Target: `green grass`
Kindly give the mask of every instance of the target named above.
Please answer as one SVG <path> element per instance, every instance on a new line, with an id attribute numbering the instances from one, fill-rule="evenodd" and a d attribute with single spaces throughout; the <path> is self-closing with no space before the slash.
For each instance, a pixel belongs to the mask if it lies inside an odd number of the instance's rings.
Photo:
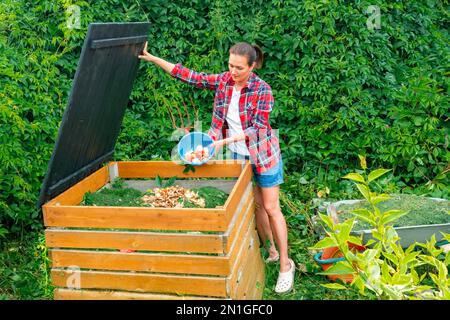
<path id="1" fill-rule="evenodd" d="M 21 299 L 19 300 L 48 299 L 53 299 L 53 288 L 50 283 L 49 272 L 49 261 L 47 254 L 43 232 L 31 232 L 22 239 L 5 239 L 0 244 L 0 300 Z"/>
<path id="2" fill-rule="evenodd" d="M 113 206 L 136 207 L 140 207 L 145 205 L 141 198 L 144 194 L 139 191 L 134 189 L 128 188 L 113 188 L 109 189 L 105 188 L 95 193 L 86 193 L 81 204 L 81 205 L 86 206 Z"/>
<path id="3" fill-rule="evenodd" d="M 408 213 L 395 221 L 393 225 L 396 227 L 425 225 L 450 223 L 450 201 L 434 201 L 428 198 L 409 194 L 393 194 L 390 199 L 377 205 L 382 212 L 395 209 L 408 211 Z M 349 211 L 353 209 L 365 208 L 370 209 L 369 204 L 365 201 L 362 202 L 350 205 L 351 204 L 341 205 L 336 209 L 343 212 L 338 215 L 341 221 L 354 217 Z M 355 229 L 358 230 L 370 228 L 369 224 L 363 221 L 358 221 Z"/>
<path id="4" fill-rule="evenodd" d="M 228 194 L 214 187 L 211 187 L 207 186 L 209 187 L 193 188 L 190 190 L 197 192 L 200 197 L 205 199 L 205 207 L 208 208 L 214 208 L 217 206 L 223 206 L 228 198 Z"/>

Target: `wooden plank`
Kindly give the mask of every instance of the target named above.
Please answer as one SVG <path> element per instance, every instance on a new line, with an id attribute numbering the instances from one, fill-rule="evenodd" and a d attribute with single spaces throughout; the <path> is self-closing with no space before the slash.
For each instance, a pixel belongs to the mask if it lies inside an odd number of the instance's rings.
<path id="1" fill-rule="evenodd" d="M 250 299 L 256 289 L 257 274 L 261 272 L 261 267 L 264 271 L 264 267 L 259 262 L 262 260 L 260 252 L 258 243 L 256 239 L 257 236 L 253 230 L 253 239 L 255 239 L 253 244 L 249 251 L 248 257 L 246 261 L 244 261 L 244 266 L 242 267 L 242 271 L 243 275 L 237 286 L 237 290 L 235 296 L 231 296 L 232 298 L 240 300 L 246 299 Z"/>
<path id="2" fill-rule="evenodd" d="M 254 300 L 258 300 L 262 299 L 265 285 L 265 264 L 260 253 L 259 248 L 259 244 L 258 247 L 259 254 L 256 260 L 255 261 L 255 270 L 256 268 L 255 276 L 256 280 L 250 283 L 250 286 L 248 290 L 247 299 Z"/>
<path id="3" fill-rule="evenodd" d="M 225 241 L 224 251 L 231 254 L 233 260 L 236 253 L 237 247 L 239 247 L 239 241 L 241 241 L 243 236 L 245 236 L 245 233 L 251 221 L 255 217 L 254 212 L 255 204 L 254 199 L 250 199 L 250 202 L 248 206 L 246 211 L 240 220 L 239 226 L 231 235 L 224 237 L 226 242 Z"/>
<path id="4" fill-rule="evenodd" d="M 120 290 L 140 292 L 166 293 L 173 294 L 193 295 L 217 297 L 226 297 L 226 279 L 222 277 L 211 277 L 189 276 L 153 274 L 122 272 L 86 271 L 81 270 L 76 274 L 72 271 L 67 270 L 51 269 L 51 277 L 53 285 L 59 287 L 70 287 L 71 281 L 75 275 L 79 278 L 80 289 L 101 289 Z"/>
<path id="5" fill-rule="evenodd" d="M 202 231 L 225 231 L 227 228 L 224 209 L 214 209 L 166 208 L 132 207 L 104 207 L 98 206 L 94 207 L 68 206 L 47 206 L 43 213 L 45 226 L 50 227 L 98 228 L 108 229 L 110 228 L 139 229 L 144 230 L 148 229 L 159 230 L 179 230 Z"/>
<path id="6" fill-rule="evenodd" d="M 82 200 L 86 192 L 94 192 L 98 190 L 106 184 L 109 180 L 109 175 L 107 166 L 104 166 L 95 172 L 73 186 L 53 199 L 43 206 L 44 211 L 48 206 L 61 205 L 75 205 L 79 204 Z"/>
<path id="7" fill-rule="evenodd" d="M 54 249 L 49 251 L 53 268 L 61 268 L 73 266 L 83 269 L 110 270 L 117 271 L 138 271 L 164 273 L 192 274 L 199 275 L 227 276 L 230 274 L 229 257 L 210 256 L 198 255 L 139 253 L 128 253 L 104 251 L 70 250 Z"/>
<path id="8" fill-rule="evenodd" d="M 246 264 L 249 258 L 250 250 L 255 244 L 255 229 L 255 223 L 253 219 L 245 233 L 243 240 L 238 242 L 239 243 L 237 253 L 234 260 L 234 264 L 232 267 L 232 271 L 230 275 L 227 280 L 228 285 L 229 289 L 229 296 L 232 298 L 236 296 L 236 291 L 238 287 L 239 283 L 244 275 L 242 269 Z"/>
<path id="9" fill-rule="evenodd" d="M 141 43 L 147 41 L 147 35 L 142 35 L 144 36 L 123 37 L 111 38 L 96 40 L 92 40 L 91 44 L 90 45 L 91 49 L 97 49 L 111 47 L 118 46 L 122 46 L 132 44 L 136 44 Z"/>
<path id="10" fill-rule="evenodd" d="M 179 178 L 214 178 L 237 177 L 241 174 L 242 168 L 240 164 L 232 160 L 212 160 L 201 166 L 195 166 L 195 172 L 183 173 L 184 167 L 180 162 L 166 161 L 128 161 L 118 162 L 119 172 L 119 176 L 124 179 L 137 178 L 154 178 L 158 175 L 163 178 L 166 178 L 175 176 Z"/>
<path id="11" fill-rule="evenodd" d="M 249 209 L 253 215 L 254 213 L 254 200 L 252 190 L 253 187 L 250 182 L 240 202 L 235 214 L 230 222 L 230 226 L 224 235 L 224 252 L 226 253 L 230 252 L 230 249 L 233 243 L 237 233 L 243 221 L 244 217 L 247 217 L 249 213 L 248 214 Z M 253 209 L 249 208 L 253 206 Z"/>
<path id="12" fill-rule="evenodd" d="M 212 253 L 223 254 L 223 235 L 205 234 L 169 233 L 151 232 L 141 232 L 78 230 L 69 230 L 47 229 L 45 233 L 47 247 L 70 248 L 88 248 L 111 249 L 122 249 L 126 248 L 136 250 L 142 250 L 172 252 L 185 252 Z"/>
<path id="13" fill-rule="evenodd" d="M 75 290 L 59 288 L 54 289 L 54 299 L 57 300 L 207 300 L 218 299 L 216 298 L 196 296 L 174 295 L 162 294 L 140 293 L 121 291 L 95 290 Z"/>
<path id="14" fill-rule="evenodd" d="M 250 199 L 253 201 L 249 207 L 244 218 L 241 223 L 237 232 L 232 241 L 227 242 L 232 244 L 230 249 L 225 248 L 230 254 L 231 260 L 230 258 L 230 263 L 233 267 L 236 262 L 238 257 L 241 244 L 243 240 L 247 234 L 249 228 L 255 228 L 255 215 L 253 214 L 254 210 L 254 199 Z"/>
<path id="15" fill-rule="evenodd" d="M 63 177 L 59 180 L 52 183 L 52 185 L 48 187 L 47 191 L 45 193 L 45 197 L 48 201 L 55 197 L 69 188 L 81 180 L 90 175 L 100 168 L 103 163 L 111 159 L 113 155 L 113 150 L 96 159 L 92 162 L 86 165 L 74 172 L 65 177 Z"/>
<path id="16" fill-rule="evenodd" d="M 251 266 L 252 262 L 256 257 L 254 253 L 253 247 L 248 250 L 248 254 L 246 258 L 243 262 L 243 265 L 239 268 L 238 273 L 240 277 L 236 285 L 236 291 L 231 295 L 232 299 L 242 300 L 246 299 L 247 290 L 254 274 L 256 274 L 257 269 Z"/>
<path id="17" fill-rule="evenodd" d="M 252 171 L 250 162 L 247 162 L 239 178 L 229 196 L 224 206 L 226 211 L 226 215 L 227 223 L 231 220 L 234 214 L 243 195 L 245 190 L 247 187 L 249 182 L 251 182 L 252 175 Z"/>

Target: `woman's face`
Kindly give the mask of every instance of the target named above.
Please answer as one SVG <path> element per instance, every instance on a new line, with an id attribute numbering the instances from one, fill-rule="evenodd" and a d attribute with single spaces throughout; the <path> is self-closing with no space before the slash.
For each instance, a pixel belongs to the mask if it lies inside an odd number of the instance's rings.
<path id="1" fill-rule="evenodd" d="M 231 53 L 229 59 L 229 70 L 231 74 L 233 80 L 238 83 L 245 82 L 247 81 L 249 76 L 252 71 L 255 64 L 254 62 L 252 66 L 248 66 L 248 58 L 245 56 L 238 55 L 234 54 Z"/>

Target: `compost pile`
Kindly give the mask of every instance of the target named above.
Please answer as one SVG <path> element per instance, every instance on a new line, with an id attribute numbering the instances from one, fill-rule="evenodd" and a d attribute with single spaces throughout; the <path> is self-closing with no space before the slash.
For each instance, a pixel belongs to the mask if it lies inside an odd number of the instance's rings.
<path id="1" fill-rule="evenodd" d="M 199 207 L 204 208 L 205 206 L 205 199 L 200 197 L 197 192 L 178 186 L 173 186 L 165 188 L 153 188 L 153 195 L 144 195 L 141 200 L 146 204 L 151 207 L 174 208 L 181 208 L 185 207 L 185 203 L 189 202 Z"/>
<path id="2" fill-rule="evenodd" d="M 83 200 L 79 205 L 86 206 L 119 206 L 126 207 L 130 206 L 135 207 L 175 208 L 216 208 L 224 205 L 228 197 L 227 193 L 217 188 L 208 186 L 196 188 L 186 188 L 178 186 L 158 187 L 142 192 L 135 189 L 126 187 L 122 184 L 112 184 L 111 188 L 104 188 L 94 193 L 87 192 L 84 196 Z"/>

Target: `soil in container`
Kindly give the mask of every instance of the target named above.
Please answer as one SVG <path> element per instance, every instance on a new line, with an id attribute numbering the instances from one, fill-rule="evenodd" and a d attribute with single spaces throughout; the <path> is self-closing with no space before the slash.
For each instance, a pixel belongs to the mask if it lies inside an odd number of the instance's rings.
<path id="1" fill-rule="evenodd" d="M 416 226 L 420 225 L 443 224 L 450 223 L 450 201 L 442 199 L 435 200 L 437 199 L 405 194 L 393 194 L 389 200 L 377 204 L 377 207 L 383 212 L 389 210 L 404 210 L 409 212 L 394 222 L 393 226 L 397 227 Z M 363 208 L 370 209 L 370 205 L 364 200 L 357 203 L 351 204 L 342 204 L 337 207 L 340 222 L 353 217 L 354 217 L 350 212 L 351 210 Z M 368 223 L 358 220 L 355 226 L 355 230 L 359 230 L 370 229 L 371 227 Z"/>

